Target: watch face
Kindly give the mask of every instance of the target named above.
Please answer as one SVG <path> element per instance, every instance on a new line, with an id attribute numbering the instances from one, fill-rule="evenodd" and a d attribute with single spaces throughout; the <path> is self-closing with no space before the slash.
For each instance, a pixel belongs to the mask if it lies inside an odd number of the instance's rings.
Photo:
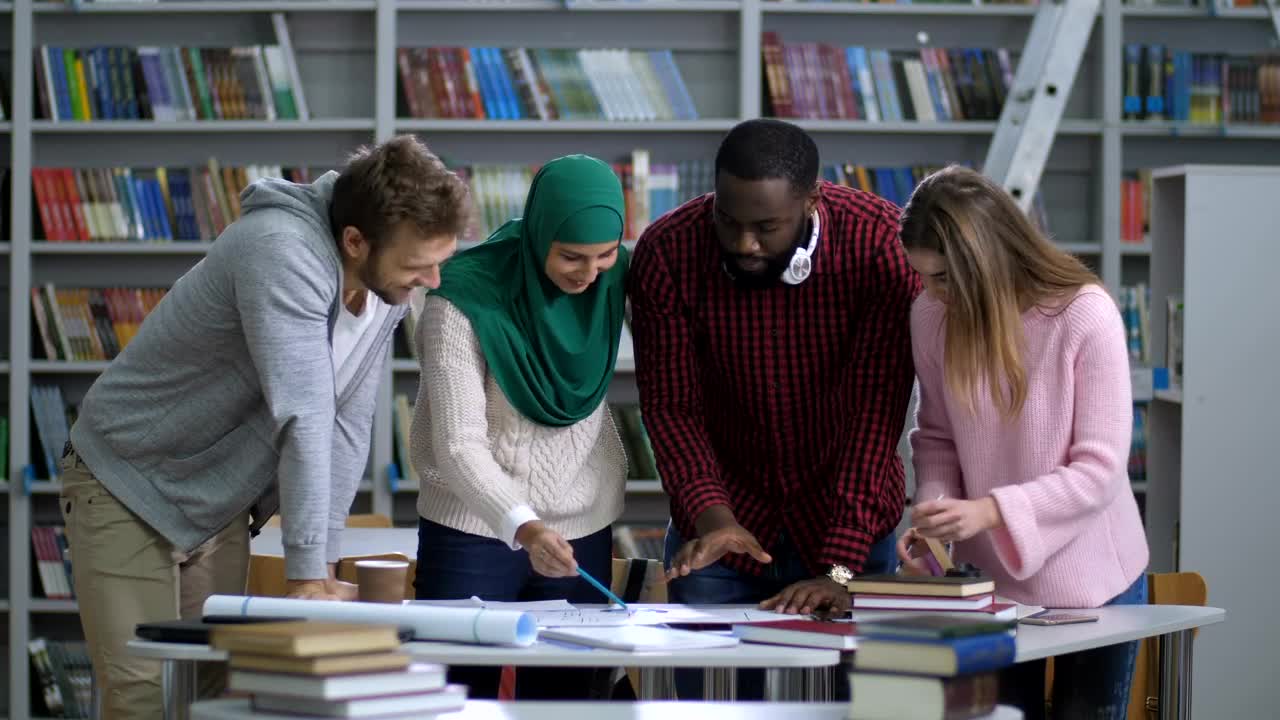
<path id="1" fill-rule="evenodd" d="M 852 578 L 853 574 L 848 568 L 841 566 L 834 566 L 829 575 L 833 580 L 839 583 L 844 584 L 848 583 Z"/>

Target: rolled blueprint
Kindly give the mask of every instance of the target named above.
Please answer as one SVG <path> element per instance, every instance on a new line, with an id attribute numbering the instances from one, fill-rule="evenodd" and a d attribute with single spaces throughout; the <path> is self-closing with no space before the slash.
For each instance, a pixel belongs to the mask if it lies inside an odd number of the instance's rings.
<path id="1" fill-rule="evenodd" d="M 338 622 L 395 625 L 412 629 L 415 639 L 491 645 L 528 646 L 535 641 L 538 629 L 534 617 L 522 611 L 456 607 L 442 607 L 412 604 L 394 605 L 374 603 L 311 600 L 248 596 L 213 595 L 208 598 L 203 607 L 204 615 L 238 615 L 258 617 L 285 617 Z"/>

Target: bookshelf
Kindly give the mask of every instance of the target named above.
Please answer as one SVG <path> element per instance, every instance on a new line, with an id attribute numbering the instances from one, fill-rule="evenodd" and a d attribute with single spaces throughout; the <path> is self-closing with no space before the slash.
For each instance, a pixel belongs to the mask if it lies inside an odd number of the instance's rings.
<path id="1" fill-rule="evenodd" d="M 784 42 L 815 42 L 906 50 L 928 47 L 1004 47 L 1019 52 L 1035 9 L 1019 4 L 814 2 L 761 0 L 186 0 L 116 3 L 83 2 L 76 10 L 59 1 L 0 2 L 0 24 L 11 24 L 0 45 L 0 68 L 12 92 L 0 134 L 7 134 L 12 208 L 32 207 L 31 167 L 188 166 L 215 157 L 225 166 L 266 162 L 283 166 L 332 167 L 354 146 L 412 131 L 453 164 L 536 163 L 570 152 L 588 152 L 613 161 L 645 147 L 657 162 L 712 158 L 719 136 L 740 120 L 762 114 L 761 32 L 777 32 Z M 1122 120 L 1122 75 L 1124 43 L 1160 42 L 1187 50 L 1251 52 L 1271 47 L 1273 30 L 1262 8 L 1147 7 L 1105 0 L 1042 183 L 1051 229 L 1064 247 L 1087 258 L 1111 288 L 1147 281 L 1161 250 L 1120 240 L 1121 182 L 1124 172 L 1177 162 L 1280 163 L 1280 125 L 1212 126 Z M 0 352 L 7 388 L 11 449 L 4 500 L 8 514 L 7 590 L 9 666 L 8 717 L 29 717 L 26 641 L 34 632 L 71 632 L 74 604 L 32 598 L 30 526 L 56 519 L 56 487 L 46 481 L 24 482 L 33 431 L 28 399 L 32 382 L 57 383 L 74 403 L 106 363 L 33 360 L 30 287 L 50 282 L 66 287 L 166 286 L 202 257 L 208 246 L 197 243 L 51 243 L 33 240 L 31 215 L 19 211 L 0 235 L 0 264 L 8 268 L 7 352 Z M 698 108 L 698 119 L 648 122 L 434 119 L 399 116 L 396 48 L 442 46 L 670 49 Z M 37 119 L 32 52 L 42 44 L 227 46 L 273 42 L 270 15 L 285 12 L 312 118 L 294 121 L 56 121 Z M 873 123 L 854 120 L 796 120 L 815 135 L 824 162 L 895 166 L 957 161 L 981 164 L 995 121 Z M 357 505 L 405 521 L 414 517 L 413 492 L 393 493 L 387 470 L 395 461 L 392 404 L 395 393 L 415 397 L 416 363 L 397 357 L 384 371 L 368 472 Z M 629 482 L 627 519 L 659 523 L 666 515 L 666 501 L 655 481 Z M 630 367 L 618 372 L 609 400 L 624 403 L 639 399 Z M 1162 486 L 1152 472 L 1150 491 Z"/>
<path id="2" fill-rule="evenodd" d="M 1267 274 L 1280 258 L 1280 249 L 1270 240 L 1280 219 L 1274 199 L 1280 191 L 1280 166 L 1187 165 L 1153 170 L 1152 320 L 1154 359 L 1157 365 L 1168 365 L 1166 296 L 1179 295 L 1183 303 L 1181 384 L 1158 392 L 1149 412 L 1151 477 L 1147 509 L 1147 531 L 1154 572 L 1189 571 L 1201 573 L 1207 583 L 1210 605 L 1228 608 L 1233 621 L 1221 630 L 1199 636 L 1196 645 L 1193 716 L 1257 715 L 1269 713 L 1272 676 L 1264 668 L 1276 665 L 1278 636 L 1271 618 L 1274 581 L 1269 581 L 1241 548 L 1266 547 L 1271 541 L 1272 509 L 1280 503 L 1272 445 L 1273 412 L 1280 393 L 1273 378 L 1274 359 L 1280 351 L 1280 330 L 1274 322 L 1259 321 L 1246 309 L 1273 307 Z"/>

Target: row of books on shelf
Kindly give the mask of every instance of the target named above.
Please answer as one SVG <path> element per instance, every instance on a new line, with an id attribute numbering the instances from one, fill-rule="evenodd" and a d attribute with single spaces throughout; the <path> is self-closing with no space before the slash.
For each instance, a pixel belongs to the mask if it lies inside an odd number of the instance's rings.
<path id="1" fill-rule="evenodd" d="M 323 171 L 313 168 L 260 165 L 224 166 L 214 158 L 201 167 L 105 168 L 33 168 L 34 237 L 55 242 L 131 242 L 210 241 L 240 216 L 239 195 L 245 187 L 259 178 L 278 177 L 295 182 L 310 182 Z M 624 186 L 628 216 L 624 237 L 634 239 L 653 220 L 691 198 L 713 190 L 715 165 L 708 159 L 654 164 L 647 150 L 637 149 L 626 159 L 612 163 Z M 455 170 L 471 185 L 477 208 L 475 227 L 468 234 L 467 240 L 480 240 L 509 219 L 520 215 L 537 165 L 482 165 L 456 166 Z"/>
<path id="2" fill-rule="evenodd" d="M 852 163 L 823 165 L 820 169 L 820 176 L 829 182 L 875 194 L 901 207 L 906 204 L 915 188 L 926 177 L 941 167 L 925 165 L 888 167 L 873 167 Z M 1043 193 L 1037 191 L 1033 197 L 1031 216 L 1038 228 L 1045 232 L 1049 231 L 1049 218 Z"/>
<path id="3" fill-rule="evenodd" d="M 34 344 L 47 360 L 76 361 L 103 361 L 115 358 L 137 333 L 144 319 L 156 307 L 167 291 L 162 288 L 58 288 L 52 284 L 31 288 L 32 310 L 38 335 Z"/>
<path id="4" fill-rule="evenodd" d="M 996 120 L 1013 79 L 1014 62 L 1007 49 L 929 48 L 903 53 L 857 46 L 839 47 L 823 43 L 783 43 L 776 31 L 762 34 L 762 50 L 768 112 L 774 116 L 788 118 L 865 120 L 870 122 L 915 120 L 920 121 Z"/>
<path id="5" fill-rule="evenodd" d="M 295 120 L 308 118 L 296 64 L 287 44 L 242 46 L 225 48 L 155 46 L 74 48 L 44 45 L 34 54 L 39 118 L 57 121 L 127 120 L 185 121 L 204 120 Z"/>
<path id="6" fill-rule="evenodd" d="M 600 119 L 618 121 L 694 120 L 699 113 L 670 50 L 508 48 L 486 47 L 397 48 L 397 61 L 400 80 L 400 115 L 417 118 L 502 119 Z"/>
<path id="7" fill-rule="evenodd" d="M 647 150 L 632 151 L 628 159 L 612 163 L 613 169 L 623 183 L 626 214 L 623 238 L 637 239 L 649 223 L 688 200 L 714 190 L 714 163 L 710 160 L 688 160 L 671 163 L 653 163 Z M 469 239 L 482 240 L 508 220 L 521 215 L 531 182 L 538 169 L 537 165 L 474 165 L 457 168 L 458 173 L 470 184 L 477 211 L 476 226 Z"/>
<path id="8" fill-rule="evenodd" d="M 1161 44 L 1127 44 L 1124 49 L 1122 116 L 1127 120 L 1170 121 L 1197 124 L 1250 123 L 1280 123 L 1280 54 L 1241 55 L 1173 50 Z"/>
<path id="9" fill-rule="evenodd" d="M 213 158 L 203 167 L 107 168 L 32 168 L 35 237 L 56 242 L 153 241 L 197 241 L 213 239 L 240 216 L 239 194 L 248 184 L 260 178 L 277 177 L 297 182 L 310 182 L 313 173 L 306 168 L 286 168 L 264 165 L 222 166 Z"/>
<path id="10" fill-rule="evenodd" d="M 54 599 L 70 599 L 76 597 L 71 567 L 71 553 L 63 526 L 38 525 L 31 528 L 32 549 L 35 560 L 35 571 L 45 598 Z"/>
<path id="11" fill-rule="evenodd" d="M 1038 0 L 893 0 L 889 4 L 878 0 L 765 0 L 766 5 L 775 3 L 793 5 L 820 4 L 849 4 L 870 5 L 893 4 L 963 5 L 971 6 L 992 5 L 1012 5 L 1033 6 L 1038 4 Z"/>
<path id="12" fill-rule="evenodd" d="M 93 678 L 92 665 L 85 642 L 55 640 L 43 637 L 35 637 L 28 641 L 27 647 L 30 660 L 33 700 L 31 707 L 33 717 L 70 718 L 93 718 Z M 18 688 L 11 688 L 10 692 L 25 691 Z"/>

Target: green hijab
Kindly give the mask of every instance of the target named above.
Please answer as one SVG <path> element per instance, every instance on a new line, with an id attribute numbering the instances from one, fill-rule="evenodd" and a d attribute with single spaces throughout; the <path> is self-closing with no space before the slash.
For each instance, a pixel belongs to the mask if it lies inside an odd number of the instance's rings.
<path id="1" fill-rule="evenodd" d="M 543 165 L 532 181 L 522 217 L 506 222 L 482 244 L 458 254 L 442 268 L 441 286 L 433 293 L 447 299 L 469 318 L 493 377 L 514 408 L 533 421 L 548 426 L 569 426 L 589 416 L 601 404 L 613 375 L 623 321 L 628 250 L 620 246 L 618 261 L 580 295 L 565 294 L 544 273 L 552 241 L 568 244 L 590 244 L 621 240 L 625 214 L 622 185 L 608 164 L 586 155 L 569 155 Z"/>

